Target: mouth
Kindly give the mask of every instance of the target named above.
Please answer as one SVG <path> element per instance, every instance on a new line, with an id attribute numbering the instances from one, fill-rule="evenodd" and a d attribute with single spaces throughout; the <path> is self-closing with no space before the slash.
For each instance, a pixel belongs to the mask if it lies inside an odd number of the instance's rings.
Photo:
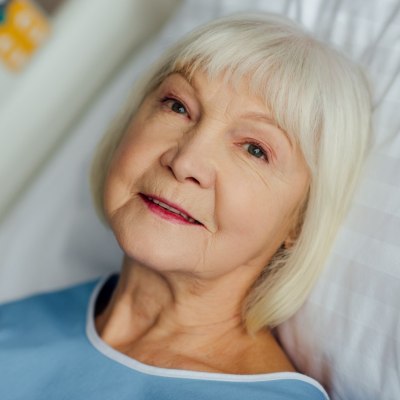
<path id="1" fill-rule="evenodd" d="M 184 210 L 175 205 L 173 205 L 165 200 L 155 196 L 147 195 L 140 193 L 140 196 L 149 207 L 153 211 L 165 218 L 174 220 L 177 222 L 200 225 L 203 225 Z"/>

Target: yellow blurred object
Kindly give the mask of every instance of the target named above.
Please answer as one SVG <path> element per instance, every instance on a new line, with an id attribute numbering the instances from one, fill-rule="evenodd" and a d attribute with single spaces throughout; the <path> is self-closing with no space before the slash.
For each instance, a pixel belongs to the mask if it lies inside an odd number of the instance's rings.
<path id="1" fill-rule="evenodd" d="M 22 69 L 42 43 L 49 36 L 50 30 L 49 22 L 44 14 L 32 1 L 26 0 L 11 0 L 5 7 L 4 15 L 5 19 L 0 24 L 0 60 L 12 71 L 18 71 Z"/>

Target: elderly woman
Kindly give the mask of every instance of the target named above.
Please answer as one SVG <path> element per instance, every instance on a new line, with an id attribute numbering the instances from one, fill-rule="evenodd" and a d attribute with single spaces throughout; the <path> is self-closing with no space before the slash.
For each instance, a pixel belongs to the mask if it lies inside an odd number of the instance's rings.
<path id="1" fill-rule="evenodd" d="M 271 333 L 272 328 L 292 315 L 303 303 L 322 267 L 340 223 L 348 207 L 366 149 L 370 123 L 370 101 L 367 85 L 360 70 L 344 57 L 314 39 L 285 18 L 262 14 L 233 16 L 214 21 L 193 32 L 168 51 L 136 89 L 127 106 L 101 144 L 93 164 L 93 190 L 98 209 L 125 254 L 121 273 L 59 292 L 38 296 L 1 307 L 2 332 L 0 336 L 2 379 L 0 389 L 1 399 L 69 398 L 120 399 L 327 399 L 327 394 L 317 382 L 297 372 Z"/>

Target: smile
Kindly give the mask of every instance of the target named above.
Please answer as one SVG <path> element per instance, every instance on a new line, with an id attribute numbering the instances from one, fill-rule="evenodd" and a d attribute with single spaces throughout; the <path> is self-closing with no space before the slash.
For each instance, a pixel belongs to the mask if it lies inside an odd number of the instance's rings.
<path id="1" fill-rule="evenodd" d="M 150 210 L 155 212 L 161 216 L 165 218 L 170 216 L 177 221 L 182 221 L 181 222 L 185 221 L 190 224 L 202 224 L 196 220 L 182 210 L 179 209 L 165 202 L 151 196 L 140 194 L 140 195 L 147 205 L 149 206 Z M 170 217 L 166 219 L 171 219 Z"/>

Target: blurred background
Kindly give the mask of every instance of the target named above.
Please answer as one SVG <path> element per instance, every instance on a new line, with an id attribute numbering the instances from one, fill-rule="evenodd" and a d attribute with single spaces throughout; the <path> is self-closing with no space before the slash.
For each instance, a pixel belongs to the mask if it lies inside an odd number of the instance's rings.
<path id="1" fill-rule="evenodd" d="M 28 187 L 54 152 L 114 75 L 127 61 L 128 57 L 151 40 L 163 24 L 179 5 L 180 0 L 120 0 L 116 1 L 96 0 L 0 0 L 0 223 L 11 210 L 17 200 Z"/>
<path id="2" fill-rule="evenodd" d="M 0 303 L 36 293 L 61 288 L 119 270 L 122 254 L 111 232 L 99 222 L 92 207 L 89 186 L 89 168 L 95 147 L 143 71 L 172 43 L 189 30 L 213 18 L 239 11 L 272 12 L 284 15 L 300 23 L 317 37 L 337 47 L 363 66 L 372 84 L 373 106 L 373 135 L 365 171 L 348 216 L 340 232 L 323 274 L 303 308 L 291 319 L 279 327 L 279 339 L 299 370 L 317 379 L 329 389 L 332 400 L 396 400 L 400 398 L 400 115 L 400 0 L 58 0 L 0 0 Z"/>

